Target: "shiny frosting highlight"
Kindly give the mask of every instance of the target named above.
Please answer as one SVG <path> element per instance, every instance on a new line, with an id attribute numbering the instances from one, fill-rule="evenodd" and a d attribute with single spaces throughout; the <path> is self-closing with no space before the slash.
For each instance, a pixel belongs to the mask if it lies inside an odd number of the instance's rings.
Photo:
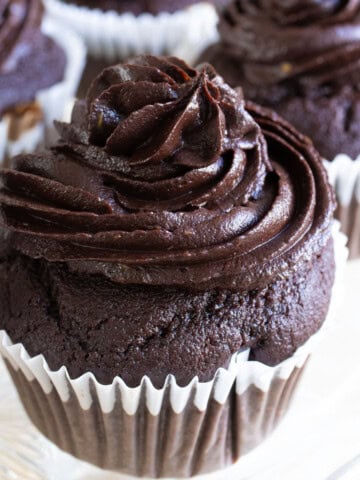
<path id="1" fill-rule="evenodd" d="M 105 70 L 94 82 L 85 100 L 76 102 L 71 124 L 57 124 L 62 140 L 51 152 L 17 157 L 14 169 L 2 171 L 1 207 L 2 221 L 10 232 L 10 246 L 28 256 L 67 263 L 71 270 L 105 275 L 113 281 L 126 284 L 174 285 L 203 290 L 211 286 L 227 288 L 259 288 L 278 276 L 284 277 L 294 271 L 299 257 L 303 260 L 319 253 L 329 240 L 333 206 L 333 197 L 321 160 L 310 142 L 273 113 L 244 101 L 241 90 L 232 90 L 208 64 L 193 70 L 178 59 L 146 56 Z"/>
<path id="2" fill-rule="evenodd" d="M 43 8 L 40 0 L 0 0 L 0 114 L 12 107 L 33 100 L 38 91 L 60 81 L 63 77 L 66 61 L 64 52 L 48 37 L 43 34 L 40 29 L 43 17 Z"/>
<path id="3" fill-rule="evenodd" d="M 242 62 L 244 80 L 254 85 L 267 86 L 283 82 L 295 83 L 299 90 L 326 85 L 342 85 L 346 83 L 358 83 L 360 72 L 360 0 L 352 0 L 235 0 L 224 10 L 220 24 L 221 41 L 226 45 L 227 52 Z"/>

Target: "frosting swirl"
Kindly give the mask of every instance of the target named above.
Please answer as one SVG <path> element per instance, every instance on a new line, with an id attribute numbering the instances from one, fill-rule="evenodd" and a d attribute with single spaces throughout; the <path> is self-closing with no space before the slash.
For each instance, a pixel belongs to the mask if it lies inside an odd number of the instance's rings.
<path id="1" fill-rule="evenodd" d="M 0 198 L 2 221 L 11 232 L 11 247 L 31 257 L 67 263 L 72 270 L 103 274 L 116 282 L 129 284 L 178 285 L 196 289 L 214 286 L 241 288 L 259 288 L 277 275 L 283 276 L 296 269 L 297 258 L 308 258 L 320 251 L 329 238 L 334 199 L 321 160 L 309 141 L 273 113 L 244 102 L 241 91 L 229 88 L 210 66 L 204 65 L 195 71 L 177 59 L 146 56 L 105 70 L 94 82 L 85 101 L 77 101 L 70 124 L 57 124 L 62 140 L 51 152 L 17 157 L 14 169 L 1 172 L 2 186 Z"/>
<path id="2" fill-rule="evenodd" d="M 259 86 L 270 86 L 277 83 L 292 83 L 297 90 L 307 89 L 316 86 L 337 86 L 350 83 L 358 84 L 360 72 L 360 0 L 329 0 L 325 1 L 313 0 L 291 0 L 287 1 L 275 0 L 238 0 L 233 2 L 224 10 L 219 27 L 222 42 L 227 53 L 241 61 L 242 76 L 245 82 Z"/>
<path id="3" fill-rule="evenodd" d="M 61 80 L 63 76 L 66 62 L 65 53 L 55 44 L 53 40 L 43 34 L 40 29 L 43 16 L 43 8 L 40 0 L 0 0 L 0 115 L 5 111 L 13 106 L 33 100 L 36 94 L 40 89 L 48 87 Z"/>

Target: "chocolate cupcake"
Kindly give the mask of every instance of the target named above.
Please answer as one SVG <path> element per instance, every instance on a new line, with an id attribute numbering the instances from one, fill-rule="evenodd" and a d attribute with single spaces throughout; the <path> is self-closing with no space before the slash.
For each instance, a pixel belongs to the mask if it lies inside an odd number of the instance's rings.
<path id="1" fill-rule="evenodd" d="M 309 353 L 309 346 L 327 317 L 334 279 L 334 239 L 331 232 L 334 201 L 323 164 L 312 143 L 274 113 L 244 101 L 241 90 L 232 90 L 208 64 L 195 71 L 178 59 L 147 56 L 105 70 L 94 82 L 85 100 L 77 101 L 70 124 L 58 123 L 61 142 L 43 154 L 18 156 L 12 169 L 1 171 L 2 187 L 0 200 L 3 228 L 1 276 L 4 287 L 1 292 L 0 346 L 28 413 L 40 430 L 66 451 L 102 467 L 141 476 L 188 476 L 224 468 L 259 442 L 282 417 Z M 86 436 L 91 442 L 79 441 Z"/>
<path id="2" fill-rule="evenodd" d="M 343 1 L 335 0 L 320 2 L 314 0 L 293 2 L 269 1 L 253 2 L 245 0 L 235 0 L 223 12 L 219 26 L 220 40 L 203 53 L 201 61 L 210 61 L 231 86 L 241 85 L 249 99 L 274 109 L 301 131 L 312 138 L 321 155 L 330 161 L 340 154 L 345 154 L 355 160 L 360 153 L 360 100 L 359 79 L 360 41 L 358 33 L 360 28 L 360 1 Z M 355 192 L 337 188 L 339 208 L 338 217 L 343 217 L 347 225 L 360 224 L 360 199 Z M 353 254 L 360 252 L 360 230 L 353 231 L 351 227 L 345 231 L 350 236 Z M 343 179 L 337 177 L 334 185 L 345 184 L 350 175 L 354 173 L 354 168 L 349 165 Z M 354 185 L 360 184 L 360 162 L 356 169 Z M 342 167 L 330 167 L 340 173 Z"/>
<path id="3" fill-rule="evenodd" d="M 98 74 L 106 67 L 131 56 L 146 53 L 157 54 L 174 54 L 181 45 L 186 42 L 190 47 L 189 54 L 198 56 L 200 52 L 215 40 L 217 33 L 216 27 L 218 20 L 217 7 L 225 4 L 228 0 L 141 0 L 127 1 L 107 0 L 103 1 L 95 0 L 71 0 L 67 1 L 59 0 L 43 0 L 50 15 L 56 19 L 71 27 L 81 35 L 87 46 L 89 54 L 88 75 L 92 82 L 94 73 Z M 90 85 L 87 81 L 86 88 Z"/>
<path id="4" fill-rule="evenodd" d="M 53 97 L 57 94 L 61 95 L 61 103 L 73 95 L 78 83 L 81 70 L 81 60 L 84 56 L 84 51 L 80 40 L 72 34 L 64 42 L 59 34 L 58 27 L 52 22 L 43 22 L 43 8 L 40 0 L 22 0 L 15 2 L 0 0 L 0 41 L 1 45 L 0 60 L 0 127 L 3 133 L 1 150 L 10 154 L 32 149 L 42 140 L 45 125 L 50 126 L 55 116 L 60 116 L 59 100 Z M 71 55 L 69 43 L 71 41 Z"/>

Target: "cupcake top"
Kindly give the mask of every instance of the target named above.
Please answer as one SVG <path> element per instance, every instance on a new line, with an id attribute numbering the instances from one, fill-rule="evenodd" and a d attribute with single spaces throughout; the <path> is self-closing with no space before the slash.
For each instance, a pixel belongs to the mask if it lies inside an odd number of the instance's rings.
<path id="1" fill-rule="evenodd" d="M 360 21 L 360 0 L 330 0 L 326 1 L 310 0 L 301 0 L 286 2 L 279 0 L 262 0 L 258 2 L 247 0 L 236 0 L 224 10 L 219 27 L 221 42 L 229 55 L 242 62 L 241 69 L 237 63 L 237 72 L 233 71 L 232 84 L 245 83 L 247 93 L 262 103 L 266 103 L 270 97 L 273 102 L 301 93 L 316 95 L 328 93 L 332 89 L 351 84 L 356 88 L 360 77 L 360 37 L 359 33 Z"/>
<path id="2" fill-rule="evenodd" d="M 71 270 L 104 275 L 119 284 L 170 285 L 199 289 L 214 287 L 243 289 L 260 288 L 272 279 L 294 273 L 299 259 L 309 259 L 320 251 L 329 240 L 334 201 L 323 165 L 311 142 L 272 112 L 244 102 L 242 91 L 231 89 L 209 65 L 202 65 L 196 71 L 177 59 L 145 56 L 107 69 L 95 80 L 85 99 L 76 103 L 70 124 L 61 123 L 57 125 L 62 140 L 53 149 L 42 154 L 19 156 L 14 161 L 14 169 L 2 171 L 1 208 L 2 220 L 10 234 L 11 248 L 31 258 L 44 258 L 51 262 L 66 262 Z"/>
<path id="3" fill-rule="evenodd" d="M 66 62 L 66 56 L 62 49 L 50 38 L 44 35 L 40 30 L 43 17 L 43 8 L 40 0 L 0 0 L 0 115 L 11 108 L 34 100 L 37 92 L 42 89 L 49 87 L 63 79 Z"/>
<path id="4" fill-rule="evenodd" d="M 231 86 L 241 85 L 247 98 L 274 109 L 302 132 L 311 138 L 321 155 L 331 161 L 340 152 L 356 158 L 360 151 L 360 91 L 358 86 L 360 75 L 360 0 L 342 1 L 295 0 L 290 2 L 265 0 L 255 2 L 248 0 L 236 0 L 223 10 L 219 26 L 220 36 L 219 42 L 209 47 L 202 55 L 200 61 L 211 62 Z"/>
<path id="5" fill-rule="evenodd" d="M 172 13 L 194 4 L 199 3 L 199 0 L 99 0 L 65 0 L 65 3 L 76 4 L 82 6 L 104 10 L 104 11 L 111 10 L 121 13 L 129 12 L 137 15 L 145 12 L 155 14 L 166 12 Z M 205 0 L 209 3 L 217 5 L 224 5 L 227 0 Z"/>

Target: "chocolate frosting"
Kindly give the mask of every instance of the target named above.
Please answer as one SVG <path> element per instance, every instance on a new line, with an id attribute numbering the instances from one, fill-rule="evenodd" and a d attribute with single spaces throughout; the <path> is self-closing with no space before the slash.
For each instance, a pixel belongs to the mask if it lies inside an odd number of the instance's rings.
<path id="1" fill-rule="evenodd" d="M 53 40 L 43 34 L 40 29 L 43 16 L 43 8 L 40 0 L 0 0 L 0 115 L 9 108 L 32 101 L 39 90 L 50 86 L 62 80 L 64 73 L 66 61 L 65 53 Z"/>
<path id="2" fill-rule="evenodd" d="M 58 123 L 61 142 L 50 152 L 17 157 L 14 169 L 2 171 L 1 208 L 2 222 L 11 233 L 10 247 L 32 258 L 43 258 L 52 262 L 66 262 L 71 271 L 101 274 L 120 284 L 171 285 L 199 289 L 214 287 L 244 289 L 259 288 L 277 277 L 284 278 L 295 271 L 298 259 L 305 260 L 319 253 L 329 240 L 334 201 L 321 160 L 310 142 L 272 112 L 244 102 L 241 90 L 232 90 L 208 64 L 195 71 L 176 58 L 137 57 L 127 64 L 108 68 L 94 81 L 85 101 L 77 101 L 70 124 Z"/>
<path id="3" fill-rule="evenodd" d="M 219 26 L 222 47 L 226 54 L 241 62 L 241 74 L 237 80 L 259 87 L 267 87 L 277 84 L 282 84 L 284 88 L 282 95 L 297 92 L 310 89 L 314 93 L 314 87 L 337 87 L 348 83 L 358 84 L 360 76 L 360 0 L 329 0 L 325 1 L 313 0 L 238 0 L 231 3 L 224 11 Z M 262 101 L 266 103 L 266 95 L 271 96 L 272 92 L 264 89 Z"/>

